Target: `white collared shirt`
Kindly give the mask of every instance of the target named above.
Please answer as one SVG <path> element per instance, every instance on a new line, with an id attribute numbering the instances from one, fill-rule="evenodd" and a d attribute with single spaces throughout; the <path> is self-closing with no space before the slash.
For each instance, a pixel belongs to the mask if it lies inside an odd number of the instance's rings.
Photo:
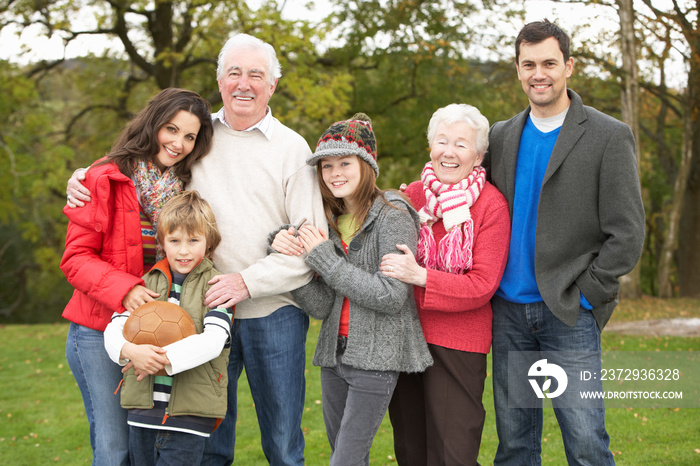
<path id="1" fill-rule="evenodd" d="M 270 130 L 271 132 L 273 118 L 271 110 L 269 105 L 266 110 L 266 114 L 259 122 L 248 128 L 242 131 L 247 132 L 252 131 L 257 129 L 261 131 L 269 141 L 271 137 Z M 228 128 L 232 129 L 228 124 L 225 119 L 224 106 L 218 112 L 212 115 L 212 121 L 219 120 Z"/>

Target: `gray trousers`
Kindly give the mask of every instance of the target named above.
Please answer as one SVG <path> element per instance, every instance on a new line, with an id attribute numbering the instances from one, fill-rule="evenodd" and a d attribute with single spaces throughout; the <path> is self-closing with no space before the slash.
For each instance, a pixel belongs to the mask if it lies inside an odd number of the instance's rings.
<path id="1" fill-rule="evenodd" d="M 359 369 L 343 364 L 341 355 L 336 366 L 331 368 L 321 367 L 321 376 L 323 413 L 327 434 L 331 449 L 330 466 L 340 466 L 368 465 L 370 447 L 386 412 L 398 379 L 398 372 L 390 371 L 369 371 Z"/>

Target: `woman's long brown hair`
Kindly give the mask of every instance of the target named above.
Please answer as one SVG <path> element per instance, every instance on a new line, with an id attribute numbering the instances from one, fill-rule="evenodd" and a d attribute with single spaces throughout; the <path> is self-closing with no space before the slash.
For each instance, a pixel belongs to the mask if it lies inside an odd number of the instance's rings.
<path id="1" fill-rule="evenodd" d="M 186 111 L 196 116 L 200 122 L 200 129 L 197 135 L 193 149 L 188 155 L 173 166 L 176 175 L 185 183 L 189 182 L 191 178 L 191 168 L 194 163 L 208 153 L 211 147 L 213 132 L 210 104 L 195 92 L 183 89 L 173 88 L 168 88 L 163 90 L 151 99 L 145 108 L 140 111 L 128 124 L 114 143 L 106 159 L 102 163 L 115 163 L 119 169 L 124 175 L 132 177 L 135 164 L 138 160 L 156 161 L 156 156 L 160 150 L 160 146 L 158 142 L 158 133 L 162 127 L 169 123 L 179 111 Z"/>

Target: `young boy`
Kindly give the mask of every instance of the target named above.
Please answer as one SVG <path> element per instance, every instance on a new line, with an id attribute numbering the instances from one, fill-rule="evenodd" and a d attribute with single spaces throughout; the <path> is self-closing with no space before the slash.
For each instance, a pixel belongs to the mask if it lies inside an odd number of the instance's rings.
<path id="1" fill-rule="evenodd" d="M 207 438 L 226 414 L 227 402 L 227 369 L 233 309 L 208 309 L 203 303 L 209 280 L 220 273 L 214 269 L 209 258 L 221 239 L 212 210 L 196 191 L 187 191 L 173 198 L 162 208 L 157 226 L 157 238 L 167 257 L 157 263 L 144 277 L 145 287 L 160 294 L 159 300 L 166 300 L 182 306 L 193 319 L 197 330 L 196 334 L 162 348 L 151 345 L 136 345 L 125 340 L 122 333 L 129 312 L 114 314 L 104 333 L 105 347 L 113 361 L 123 366 L 124 377 L 121 386 L 121 406 L 128 410 L 129 438 L 129 453 L 132 465 L 155 465 L 159 460 L 170 464 L 199 464 Z M 164 368 L 168 376 L 152 375 Z"/>

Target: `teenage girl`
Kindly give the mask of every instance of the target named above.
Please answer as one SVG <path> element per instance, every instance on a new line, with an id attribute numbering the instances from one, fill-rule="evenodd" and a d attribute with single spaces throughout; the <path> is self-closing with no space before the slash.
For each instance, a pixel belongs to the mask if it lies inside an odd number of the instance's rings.
<path id="1" fill-rule="evenodd" d="M 400 372 L 421 372 L 432 363 L 418 318 L 411 286 L 382 274 L 379 269 L 383 254 L 400 253 L 396 244 L 407 244 L 415 253 L 419 226 L 417 214 L 406 199 L 398 193 L 380 190 L 375 183 L 378 173 L 376 143 L 370 119 L 361 113 L 348 120 L 334 123 L 320 138 L 315 152 L 306 162 L 315 165 L 330 229 L 329 233 L 308 224 L 296 232 L 294 227 L 283 229 L 274 236 L 271 248 L 285 254 L 307 254 L 305 261 L 316 273 L 316 279 L 293 292 L 294 297 L 309 316 L 323 320 L 313 363 L 321 368 L 323 414 L 331 450 L 330 465 L 367 465 L 372 442 L 386 412 Z"/>

